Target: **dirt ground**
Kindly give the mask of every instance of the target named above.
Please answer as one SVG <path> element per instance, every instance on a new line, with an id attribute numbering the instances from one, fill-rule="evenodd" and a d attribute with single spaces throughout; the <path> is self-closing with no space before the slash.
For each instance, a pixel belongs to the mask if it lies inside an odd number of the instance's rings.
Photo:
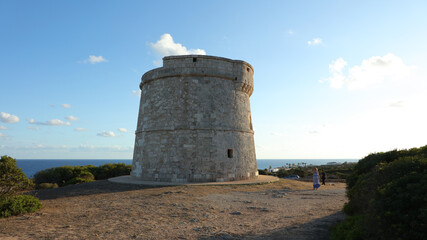
<path id="1" fill-rule="evenodd" d="M 171 239 L 199 239 L 203 240 L 228 239 L 328 239 L 328 228 L 346 217 L 341 211 L 346 200 L 344 183 L 327 184 L 316 191 L 312 190 L 312 184 L 293 180 L 281 180 L 274 183 L 259 185 L 191 186 L 153 187 L 112 183 L 105 180 L 53 189 L 41 190 L 34 193 L 42 200 L 43 208 L 35 213 L 3 219 L 0 219 L 0 239 Z"/>

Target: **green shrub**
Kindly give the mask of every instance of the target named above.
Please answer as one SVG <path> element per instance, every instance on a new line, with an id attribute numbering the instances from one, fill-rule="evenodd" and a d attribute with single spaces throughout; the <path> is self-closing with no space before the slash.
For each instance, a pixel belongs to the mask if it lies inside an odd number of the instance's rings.
<path id="1" fill-rule="evenodd" d="M 419 148 L 415 148 L 407 150 L 394 150 L 389 152 L 372 154 L 364 158 L 356 164 L 352 173 L 347 179 L 347 194 L 349 201 L 344 207 L 344 211 L 351 216 L 347 222 L 342 224 L 340 228 L 348 227 L 347 231 L 352 232 L 356 232 L 360 231 L 364 232 L 364 239 L 427 239 L 427 146 Z M 363 222 L 360 224 L 353 224 L 350 222 L 355 220 Z M 343 237 L 343 239 L 358 239 L 354 238 Z"/>
<path id="2" fill-rule="evenodd" d="M 364 217 L 363 215 L 359 215 L 357 216 L 353 216 L 347 217 L 344 221 L 339 223 L 333 227 L 331 229 L 329 237 L 330 240 L 362 240 L 367 238 L 364 234 L 364 226 L 363 228 L 364 221 Z"/>
<path id="3" fill-rule="evenodd" d="M 95 169 L 94 170 L 93 174 L 94 174 L 96 180 L 101 180 L 119 176 L 128 175 L 130 174 L 131 170 L 131 165 L 127 165 L 123 163 L 117 163 L 113 164 L 106 164 L 102 165 Z"/>
<path id="4" fill-rule="evenodd" d="M 61 167 L 51 168 L 37 172 L 33 177 L 34 181 L 37 185 L 43 183 L 55 183 L 59 185 L 59 186 L 63 186 L 67 181 L 71 180 L 74 176 L 74 167 L 70 166 L 65 166 Z"/>
<path id="5" fill-rule="evenodd" d="M 28 195 L 16 195 L 18 196 L 13 196 L 9 198 L 4 198 L 0 199 L 0 218 L 1 218 L 18 215 L 20 214 L 34 212 L 41 208 L 42 206 L 41 202 L 36 198 L 32 196 Z"/>
<path id="6" fill-rule="evenodd" d="M 2 156 L 0 160 L 0 198 L 5 198 L 11 196 L 20 191 L 30 189 L 33 185 L 32 181 L 28 179 L 21 169 L 16 167 L 16 159 L 8 156 Z"/>
<path id="7" fill-rule="evenodd" d="M 280 178 L 286 177 L 290 175 L 297 175 L 301 177 L 306 177 L 304 176 L 308 175 L 308 170 L 305 168 L 292 168 L 288 170 L 286 170 L 282 168 L 281 170 L 280 168 L 276 175 Z"/>
<path id="8" fill-rule="evenodd" d="M 59 187 L 58 184 L 54 183 L 42 183 L 38 185 L 37 188 L 38 189 L 48 189 L 57 188 Z"/>
<path id="9" fill-rule="evenodd" d="M 96 167 L 92 165 L 82 166 L 67 166 L 52 168 L 44 170 L 37 172 L 34 176 L 34 182 L 38 185 L 45 183 L 54 183 L 61 187 L 66 185 L 82 183 L 89 182 L 96 180 L 100 180 L 107 179 L 113 177 L 125 175 L 129 175 L 131 170 L 131 165 L 126 165 L 123 163 L 117 163 L 113 164 L 107 164 Z"/>
<path id="10" fill-rule="evenodd" d="M 420 148 L 414 148 L 407 150 L 395 150 L 387 152 L 375 153 L 371 154 L 364 158 L 359 161 L 354 167 L 351 175 L 347 179 L 347 188 L 349 189 L 353 187 L 356 183 L 359 178 L 363 177 L 363 175 L 368 173 L 372 171 L 375 167 L 381 163 L 388 163 L 401 158 L 414 156 L 418 156 L 422 158 L 427 158 L 427 145 Z"/>
<path id="11" fill-rule="evenodd" d="M 83 172 L 79 172 L 77 176 L 67 181 L 64 185 L 78 184 L 82 183 L 91 182 L 95 180 L 95 178 L 93 174 L 91 172 L 87 171 L 81 171 Z"/>
<path id="12" fill-rule="evenodd" d="M 387 239 L 427 239 L 427 158 L 420 159 L 419 157 L 405 157 L 381 166 L 375 173 L 377 182 L 376 185 L 375 197 L 371 201 L 367 210 L 367 221 L 368 231 L 373 235 L 380 235 Z"/>

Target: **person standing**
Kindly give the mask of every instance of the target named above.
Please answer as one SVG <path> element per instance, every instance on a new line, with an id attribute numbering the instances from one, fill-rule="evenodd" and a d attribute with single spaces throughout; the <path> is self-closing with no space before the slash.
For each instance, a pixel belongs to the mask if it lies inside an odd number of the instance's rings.
<path id="1" fill-rule="evenodd" d="M 326 174 L 324 170 L 325 169 L 320 170 L 322 171 L 321 174 L 322 185 L 325 185 Z"/>
<path id="2" fill-rule="evenodd" d="M 318 169 L 316 168 L 314 168 L 313 175 L 313 190 L 317 190 L 320 186 L 319 177 Z"/>

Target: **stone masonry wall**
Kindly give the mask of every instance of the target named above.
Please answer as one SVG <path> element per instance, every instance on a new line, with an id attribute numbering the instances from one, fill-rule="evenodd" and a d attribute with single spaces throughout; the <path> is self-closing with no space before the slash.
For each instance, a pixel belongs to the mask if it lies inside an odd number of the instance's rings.
<path id="1" fill-rule="evenodd" d="M 172 182 L 205 182 L 228 181 L 255 178 L 258 174 L 257 169 L 249 99 L 253 91 L 253 68 L 245 62 L 210 56 L 188 55 L 167 57 L 163 59 L 164 66 L 150 71 L 143 75 L 140 86 L 141 90 L 141 97 L 134 152 L 133 165 L 131 175 L 146 180 Z"/>

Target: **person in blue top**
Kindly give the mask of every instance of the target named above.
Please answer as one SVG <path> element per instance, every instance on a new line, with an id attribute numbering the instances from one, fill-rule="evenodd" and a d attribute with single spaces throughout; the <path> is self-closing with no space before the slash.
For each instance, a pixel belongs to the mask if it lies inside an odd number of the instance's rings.
<path id="1" fill-rule="evenodd" d="M 314 168 L 313 175 L 313 190 L 317 190 L 320 186 L 319 176 L 318 169 L 316 168 Z"/>

